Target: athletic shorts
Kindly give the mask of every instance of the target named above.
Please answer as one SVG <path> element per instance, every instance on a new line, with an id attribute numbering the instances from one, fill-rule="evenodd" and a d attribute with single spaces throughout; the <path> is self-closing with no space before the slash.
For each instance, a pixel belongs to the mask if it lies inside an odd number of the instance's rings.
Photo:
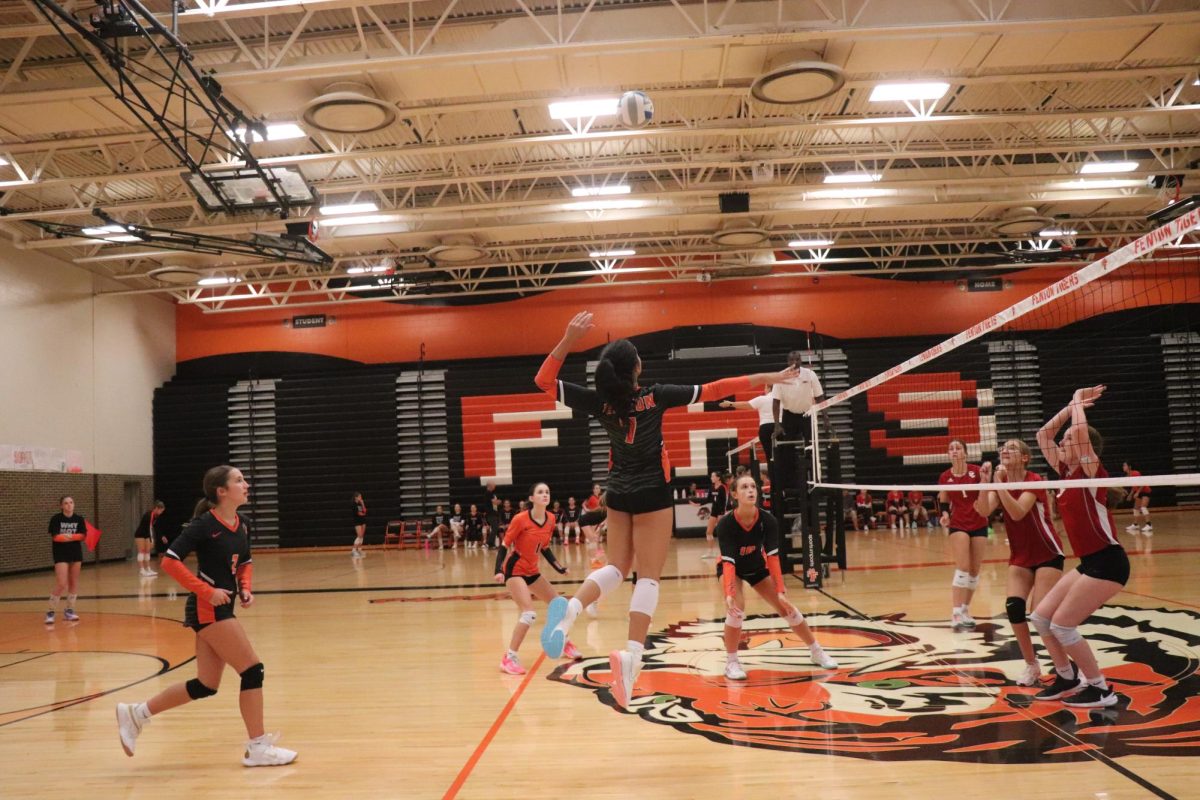
<path id="1" fill-rule="evenodd" d="M 633 514 L 644 514 L 674 507 L 674 500 L 670 486 L 664 484 L 662 486 L 639 490 L 626 494 L 616 494 L 611 491 L 607 494 L 607 507 L 612 510 Z"/>
<path id="2" fill-rule="evenodd" d="M 737 573 L 736 577 L 744 581 L 752 587 L 757 585 L 762 581 L 770 577 L 769 571 L 765 569 L 761 569 L 750 573 Z M 719 580 L 723 578 L 723 562 L 718 562 L 716 569 L 716 575 Z"/>
<path id="3" fill-rule="evenodd" d="M 1061 571 L 1063 570 L 1065 562 L 1064 556 L 1056 556 L 1046 561 L 1033 566 L 1028 566 L 1020 564 L 1014 564 L 1010 561 L 1010 566 L 1017 566 L 1035 573 L 1039 570 L 1045 568 L 1055 569 Z"/>
<path id="4" fill-rule="evenodd" d="M 984 527 L 969 531 L 963 531 L 959 529 L 951 529 L 949 533 L 951 534 L 956 533 L 965 533 L 972 538 L 987 538 L 990 529 L 985 525 Z"/>
<path id="5" fill-rule="evenodd" d="M 83 557 L 82 542 L 76 541 L 71 542 L 52 542 L 52 554 L 54 563 L 68 563 L 83 562 Z"/>
<path id="6" fill-rule="evenodd" d="M 152 539 L 151 535 L 149 531 L 142 533 L 142 529 L 138 529 L 135 533 L 135 539 Z"/>
<path id="7" fill-rule="evenodd" d="M 230 602 L 220 606 L 211 606 L 213 619 L 201 621 L 196 595 L 190 594 L 185 604 L 185 617 L 183 625 L 197 632 L 215 622 L 235 618 L 234 606 L 237 600 L 236 596 L 231 596 Z"/>
<path id="8" fill-rule="evenodd" d="M 887 513 L 898 514 L 904 513 L 906 509 L 904 507 L 892 505 L 887 507 Z"/>
<path id="9" fill-rule="evenodd" d="M 589 527 L 596 526 L 605 521 L 607 516 L 607 509 L 602 507 L 593 511 L 585 512 L 580 518 L 577 527 Z"/>
<path id="10" fill-rule="evenodd" d="M 1125 550 L 1121 545 L 1115 544 L 1093 553 L 1083 556 L 1076 570 L 1082 574 L 1097 579 L 1115 582 L 1125 586 L 1130 576 L 1130 564 Z"/>
<path id="11" fill-rule="evenodd" d="M 518 578 L 524 580 L 527 586 L 534 584 L 542 577 L 539 572 L 531 575 L 510 575 L 506 576 L 505 581 L 506 581 L 512 578 Z"/>

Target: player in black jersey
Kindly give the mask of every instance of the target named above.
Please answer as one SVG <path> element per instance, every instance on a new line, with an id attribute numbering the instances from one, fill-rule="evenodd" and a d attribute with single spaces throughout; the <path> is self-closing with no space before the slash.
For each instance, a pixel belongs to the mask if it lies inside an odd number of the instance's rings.
<path id="1" fill-rule="evenodd" d="M 49 598 L 49 606 L 44 619 L 46 625 L 53 625 L 59 601 L 65 595 L 68 600 L 64 615 L 65 621 L 74 622 L 80 619 L 75 610 L 78 583 L 83 557 L 83 543 L 86 539 L 87 525 L 83 516 L 75 513 L 75 500 L 68 495 L 60 498 L 60 512 L 50 518 L 48 529 L 51 538 L 55 580 L 55 585 Z"/>
<path id="2" fill-rule="evenodd" d="M 562 544 L 567 544 L 572 530 L 574 530 L 577 543 L 582 534 L 579 522 L 580 516 L 580 506 L 576 504 L 575 496 L 568 497 L 568 506 L 563 510 L 562 529 Z"/>
<path id="3" fill-rule="evenodd" d="M 154 527 L 156 522 L 165 510 L 165 505 L 162 500 L 157 500 L 151 509 L 144 513 L 134 534 L 140 577 L 151 578 L 158 575 L 151 567 L 151 552 L 155 534 Z"/>
<path id="4" fill-rule="evenodd" d="M 352 558 L 361 558 L 365 555 L 362 548 L 365 535 L 367 516 L 367 511 L 361 492 L 355 491 L 352 495 L 353 511 L 353 520 L 355 536 L 352 552 Z"/>
<path id="5" fill-rule="evenodd" d="M 714 536 L 714 532 L 717 522 L 728 510 L 728 503 L 729 493 L 726 480 L 721 472 L 715 471 L 710 474 L 711 485 L 708 499 L 709 515 L 706 526 L 706 538 L 708 549 L 706 553 L 702 558 L 709 559 L 716 558 L 716 546 Z"/>
<path id="6" fill-rule="evenodd" d="M 612 342 L 603 349 L 595 374 L 596 390 L 557 379 L 566 354 L 593 328 L 591 312 L 580 312 L 569 322 L 563 338 L 549 355 L 534 380 L 537 386 L 563 404 L 595 417 L 610 439 L 610 470 L 606 485 L 609 563 L 591 573 L 569 603 L 558 597 L 549 607 L 542 642 L 548 657 L 560 658 L 570 626 L 585 607 L 620 585 L 636 559 L 639 574 L 630 603 L 627 647 L 611 653 L 614 699 L 623 708 L 628 706 L 639 670 L 650 620 L 658 602 L 659 580 L 671 538 L 674 502 L 670 485 L 670 465 L 662 434 L 662 415 L 669 409 L 703 401 L 715 401 L 753 387 L 792 379 L 797 370 L 727 379 L 704 385 L 639 384 L 641 361 L 635 346 L 624 338 Z"/>
<path id="7" fill-rule="evenodd" d="M 170 687 L 143 703 L 117 705 L 116 713 L 121 744 L 127 755 L 133 756 L 136 739 L 153 715 L 217 693 L 226 664 L 239 673 L 241 680 L 239 704 L 249 738 L 242 761 L 245 766 L 272 766 L 292 763 L 297 753 L 274 745 L 277 735 L 264 733 L 262 697 L 264 668 L 233 611 L 233 599 L 239 599 L 244 609 L 252 604 L 252 564 L 248 529 L 236 511 L 247 502 L 249 486 L 240 470 L 225 464 L 208 470 L 203 481 L 205 499 L 197 506 L 196 516 L 169 546 L 161 568 L 190 592 L 185 609 L 185 625 L 195 630 L 197 677 Z M 185 567 L 182 560 L 192 553 L 196 555 L 198 569 L 195 575 Z"/>
<path id="8" fill-rule="evenodd" d="M 738 650 L 745 613 L 745 603 L 741 582 L 747 582 L 763 599 L 767 601 L 809 647 L 813 663 L 827 669 L 835 669 L 839 665 L 824 652 L 801 613 L 786 599 L 786 590 L 778 556 L 780 540 L 778 524 L 774 517 L 758 508 L 758 486 L 752 475 L 746 474 L 738 478 L 735 485 L 735 509 L 721 517 L 716 528 L 722 554 L 717 576 L 722 579 L 728 613 L 725 621 L 724 640 L 727 656 L 725 675 L 729 680 L 745 680 L 747 676 L 738 659 Z"/>

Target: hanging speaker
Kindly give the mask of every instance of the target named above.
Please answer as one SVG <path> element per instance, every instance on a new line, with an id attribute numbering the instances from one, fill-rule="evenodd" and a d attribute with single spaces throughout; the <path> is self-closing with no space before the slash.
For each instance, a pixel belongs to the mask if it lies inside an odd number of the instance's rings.
<path id="1" fill-rule="evenodd" d="M 749 193 L 743 192 L 725 192 L 718 195 L 719 208 L 721 213 L 726 214 L 745 213 L 749 212 L 750 197 Z"/>

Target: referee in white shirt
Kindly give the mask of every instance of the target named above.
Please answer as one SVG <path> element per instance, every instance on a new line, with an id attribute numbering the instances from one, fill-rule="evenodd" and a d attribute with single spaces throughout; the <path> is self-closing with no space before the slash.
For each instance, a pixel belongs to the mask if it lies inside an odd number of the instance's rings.
<path id="1" fill-rule="evenodd" d="M 771 389 L 772 405 L 772 417 L 775 423 L 774 430 L 776 439 L 786 441 L 808 441 L 810 423 L 803 417 L 814 404 L 825 400 L 820 380 L 815 372 L 801 364 L 802 351 L 791 351 L 788 355 L 788 365 L 798 367 L 799 375 L 790 382 L 777 384 Z M 793 478 L 796 461 L 793 446 L 784 445 L 781 452 L 773 455 L 784 455 L 777 465 L 784 468 L 778 476 L 780 488 L 793 486 Z M 821 416 L 824 432 L 827 437 L 831 429 L 827 413 L 822 409 Z"/>

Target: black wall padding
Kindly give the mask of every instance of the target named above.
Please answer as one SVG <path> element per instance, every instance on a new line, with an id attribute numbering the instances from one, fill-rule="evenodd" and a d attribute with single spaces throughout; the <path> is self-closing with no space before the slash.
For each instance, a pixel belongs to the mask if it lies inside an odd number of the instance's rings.
<path id="1" fill-rule="evenodd" d="M 352 491 L 362 491 L 368 511 L 367 543 L 381 543 L 386 521 L 400 518 L 396 487 L 398 464 L 396 425 L 395 374 L 386 373 L 347 374 L 281 379 L 276 390 L 276 422 L 281 546 L 309 546 L 350 545 L 353 539 Z"/>
<path id="2" fill-rule="evenodd" d="M 211 467 L 229 462 L 229 450 L 227 416 L 227 393 L 230 384 L 224 382 L 200 384 L 176 379 L 155 390 L 153 404 L 153 454 L 156 496 L 166 504 L 166 511 L 157 524 L 158 531 L 168 531 L 172 538 L 190 518 L 196 502 L 203 496 L 202 481 L 204 473 Z"/>

